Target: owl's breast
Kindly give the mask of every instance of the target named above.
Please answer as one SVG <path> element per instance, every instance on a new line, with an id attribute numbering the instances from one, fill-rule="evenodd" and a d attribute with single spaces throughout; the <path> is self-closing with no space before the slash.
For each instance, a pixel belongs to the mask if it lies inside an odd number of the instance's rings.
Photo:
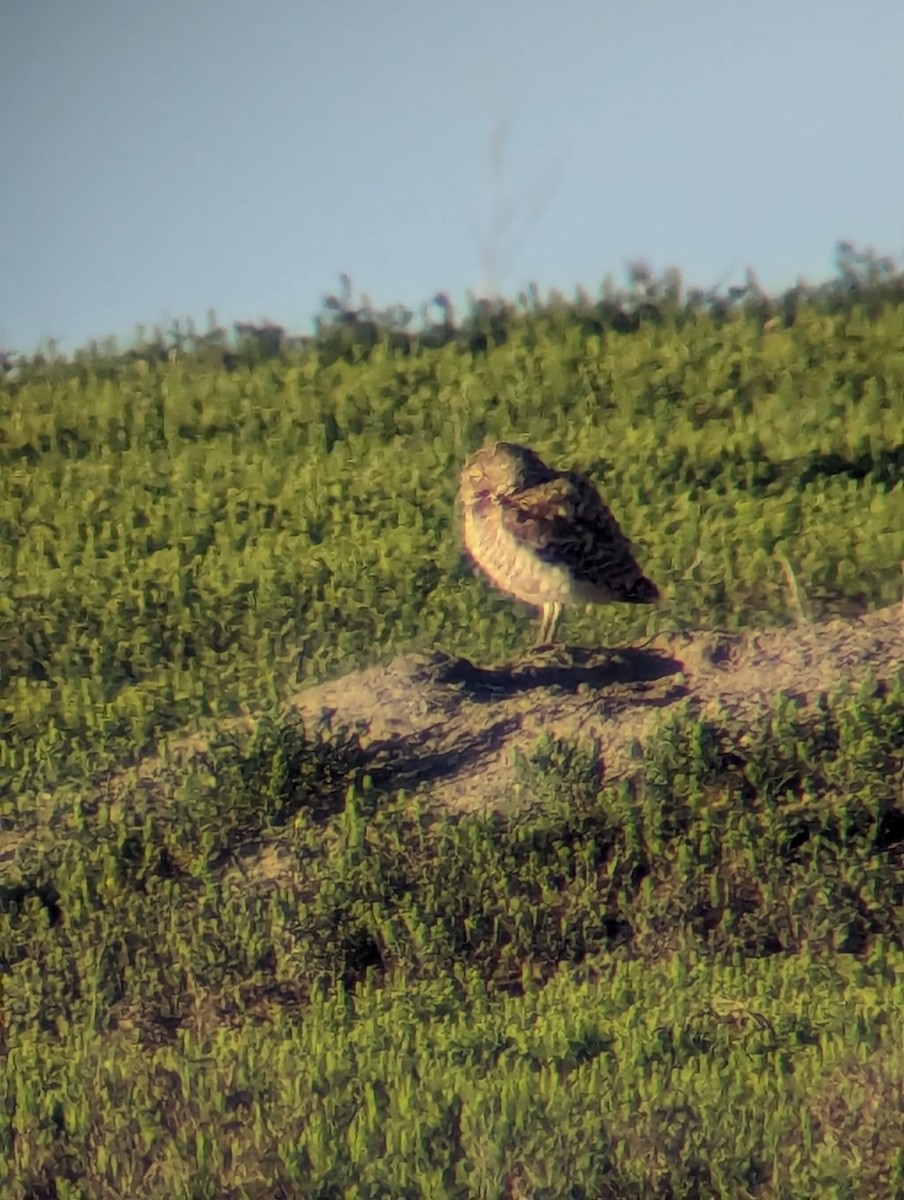
<path id="1" fill-rule="evenodd" d="M 524 602 L 538 606 L 555 602 L 564 603 L 573 597 L 573 582 L 568 571 L 555 564 L 543 561 L 528 544 L 514 535 L 504 522 L 501 506 L 491 498 L 480 498 L 464 506 L 464 540 L 469 552 L 477 564 L 496 586 Z"/>

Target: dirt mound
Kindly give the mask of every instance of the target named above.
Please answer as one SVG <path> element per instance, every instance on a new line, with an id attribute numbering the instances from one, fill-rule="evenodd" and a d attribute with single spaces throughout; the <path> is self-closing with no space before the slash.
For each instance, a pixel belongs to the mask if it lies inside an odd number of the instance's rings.
<path id="1" fill-rule="evenodd" d="M 625 777 L 638 763 L 632 754 L 679 705 L 733 727 L 748 727 L 783 694 L 809 704 L 822 694 L 856 690 L 867 676 L 888 680 L 904 666 L 904 606 L 896 605 L 849 620 L 733 634 L 678 634 L 658 636 L 641 647 L 607 650 L 563 649 L 496 666 L 481 666 L 439 653 L 404 656 L 304 690 L 290 701 L 309 728 L 347 728 L 358 732 L 366 766 L 377 787 L 388 790 L 425 786 L 436 805 L 461 812 L 518 803 L 515 750 L 529 756 L 543 732 L 568 740 L 598 739 L 606 779 Z M 25 857 L 67 834 L 70 819 L 55 807 L 55 798 L 46 792 L 17 828 L 0 831 L 0 870 L 20 873 Z M 112 795 L 130 781 L 140 780 L 150 802 L 165 808 L 172 800 L 159 757 L 150 757 L 97 783 L 100 791 Z M 166 747 L 167 776 L 208 746 L 206 738 L 192 735 Z M 258 875 L 273 877 L 285 870 L 276 842 L 261 850 Z M 227 723 L 231 727 L 251 726 L 254 718 L 242 717 Z"/>
<path id="2" fill-rule="evenodd" d="M 435 801 L 461 811 L 487 807 L 515 798 L 514 750 L 529 754 L 544 731 L 564 739 L 598 738 L 607 779 L 623 776 L 630 770 L 632 745 L 643 742 L 678 704 L 688 705 L 694 714 L 743 728 L 782 694 L 809 704 L 821 694 L 856 689 L 867 675 L 886 680 L 904 666 L 904 606 L 896 605 L 854 619 L 732 634 L 675 634 L 658 636 L 642 647 L 598 651 L 570 648 L 488 668 L 438 653 L 403 657 L 303 691 L 291 701 L 308 723 L 355 727 L 373 763 L 372 775 L 377 786 L 410 787 L 426 782 Z"/>

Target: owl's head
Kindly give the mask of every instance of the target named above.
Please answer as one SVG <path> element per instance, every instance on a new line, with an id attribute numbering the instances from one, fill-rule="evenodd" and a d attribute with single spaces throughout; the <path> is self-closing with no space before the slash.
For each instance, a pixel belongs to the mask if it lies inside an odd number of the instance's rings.
<path id="1" fill-rule="evenodd" d="M 555 478 L 556 474 L 531 449 L 515 443 L 497 442 L 478 451 L 466 461 L 460 476 L 462 496 L 473 496 L 510 494 L 530 488 Z"/>

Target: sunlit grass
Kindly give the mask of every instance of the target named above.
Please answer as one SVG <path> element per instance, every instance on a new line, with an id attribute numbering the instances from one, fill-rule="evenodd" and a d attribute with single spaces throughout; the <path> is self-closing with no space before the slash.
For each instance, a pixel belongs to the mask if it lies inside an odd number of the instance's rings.
<path id="1" fill-rule="evenodd" d="M 682 717 L 660 729 L 632 783 L 600 785 L 594 754 L 549 738 L 518 768 L 527 803 L 510 816 L 439 818 L 422 796 L 385 794 L 372 785 L 354 739 L 328 741 L 285 721 L 280 704 L 303 684 L 414 646 L 498 661 L 524 648 L 528 613 L 491 591 L 461 556 L 453 499 L 461 459 L 488 436 L 529 441 L 548 461 L 589 470 L 667 597 L 654 615 L 613 608 L 567 616 L 569 641 L 617 646 L 656 629 L 751 627 L 860 611 L 899 600 L 904 542 L 904 307 L 875 316 L 809 312 L 767 335 L 749 319 L 654 327 L 624 337 L 527 322 L 507 343 L 474 355 L 455 345 L 403 355 L 380 346 L 357 362 L 319 362 L 316 350 L 229 373 L 183 362 L 0 386 L 0 1051 L 0 1191 L 13 1197 L 637 1197 L 891 1197 L 904 1190 L 901 791 L 904 699 L 899 682 L 800 712 L 787 700 L 745 734 Z M 200 724 L 211 738 L 209 751 L 138 774 L 128 768 L 172 731 Z M 225 725 L 222 718 L 250 710 L 264 715 L 253 733 Z"/>
<path id="2" fill-rule="evenodd" d="M 311 741 L 300 726 L 270 721 L 195 758 L 178 779 L 118 779 L 92 797 L 60 794 L 50 837 L 20 865 L 0 904 L 7 1070 L 0 1122 L 6 1188 L 68 1178 L 71 1195 L 314 1194 L 499 1195 L 524 1170 L 535 1195 L 560 1195 L 563 1180 L 587 1194 L 642 1195 L 698 1177 L 701 1195 L 803 1196 L 850 1185 L 858 1196 L 891 1196 L 901 1181 L 900 1073 L 904 1063 L 900 781 L 904 686 L 823 705 L 816 716 L 783 704 L 739 743 L 728 729 L 676 720 L 650 745 L 639 784 L 600 785 L 594 755 L 546 739 L 519 772 L 538 802 L 513 815 L 438 819 L 414 797 L 379 794 L 361 773 L 354 742 Z"/>

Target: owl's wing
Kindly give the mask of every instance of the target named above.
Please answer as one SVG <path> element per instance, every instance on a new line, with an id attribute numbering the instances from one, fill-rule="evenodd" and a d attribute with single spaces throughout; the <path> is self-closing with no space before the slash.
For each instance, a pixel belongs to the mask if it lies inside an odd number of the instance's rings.
<path id="1" fill-rule="evenodd" d="M 630 542 L 592 484 L 577 473 L 560 474 L 551 482 L 498 498 L 504 527 L 513 538 L 543 561 L 563 567 L 576 579 L 607 592 L 614 598 L 628 598 L 643 574 L 634 557 Z"/>

